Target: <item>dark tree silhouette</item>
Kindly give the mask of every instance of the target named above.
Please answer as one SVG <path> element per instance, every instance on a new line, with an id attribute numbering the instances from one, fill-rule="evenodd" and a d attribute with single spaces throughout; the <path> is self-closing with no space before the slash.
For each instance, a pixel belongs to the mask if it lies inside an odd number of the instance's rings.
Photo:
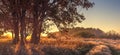
<path id="1" fill-rule="evenodd" d="M 14 27 L 10 29 L 13 29 L 14 31 L 15 36 L 13 42 L 14 43 L 16 44 L 19 40 L 19 34 L 20 32 L 21 39 L 21 43 L 24 43 L 24 39 L 25 35 L 24 36 L 26 28 L 24 27 L 26 27 L 25 24 L 25 17 L 26 13 L 25 15 L 27 9 L 28 9 L 29 0 L 0 0 L 1 4 L 0 3 L 1 7 L 0 7 L 2 12 L 0 13 L 2 13 L 6 16 L 7 16 L 9 17 L 2 19 L 5 21 L 4 19 L 8 19 L 8 21 L 11 21 L 12 25 L 10 25 Z M 6 26 L 6 23 L 10 23 L 11 22 L 6 22 L 5 24 Z"/>
<path id="2" fill-rule="evenodd" d="M 79 14 L 77 11 L 77 7 L 81 6 L 80 7 L 88 9 L 88 8 L 93 7 L 93 4 L 95 3 L 92 3 L 87 0 L 34 0 L 33 3 L 33 7 L 32 5 L 33 9 L 32 11 L 33 13 L 33 19 L 34 17 L 33 21 L 34 19 L 33 24 L 33 32 L 31 42 L 37 44 L 39 42 L 40 38 L 40 33 L 42 32 L 42 28 L 43 30 L 45 26 L 42 26 L 43 23 L 48 20 L 51 21 L 53 21 L 55 23 L 59 30 L 61 29 L 61 25 L 62 25 L 64 29 L 67 25 L 77 22 L 80 22 L 85 19 L 83 15 Z"/>
<path id="3" fill-rule="evenodd" d="M 31 43 L 38 44 L 40 39 L 40 35 L 45 29 L 46 25 L 43 25 L 48 23 L 44 21 L 51 21 L 56 25 L 59 30 L 62 30 L 62 28 L 67 28 L 65 27 L 69 25 L 74 26 L 75 21 L 76 22 L 82 22 L 85 18 L 85 17 L 77 12 L 79 6 L 80 7 L 87 9 L 93 7 L 94 3 L 93 3 L 88 0 L 0 0 L 0 7 L 1 5 L 0 10 L 1 12 L 0 13 L 2 13 L 7 16 L 9 17 L 7 18 L 3 18 L 6 19 L 10 19 L 12 24 L 13 28 L 10 29 L 14 30 L 15 37 L 13 41 L 14 43 L 18 43 L 19 39 L 19 33 L 21 37 L 21 43 L 25 44 L 24 43 L 24 40 L 26 36 L 26 32 L 28 31 L 32 33 L 31 42 Z M 7 14 L 9 15 L 6 15 Z"/>

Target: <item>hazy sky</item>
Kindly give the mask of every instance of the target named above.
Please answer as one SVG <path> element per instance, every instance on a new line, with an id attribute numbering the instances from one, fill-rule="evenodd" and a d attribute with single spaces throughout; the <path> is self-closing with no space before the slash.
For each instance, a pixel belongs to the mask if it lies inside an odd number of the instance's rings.
<path id="1" fill-rule="evenodd" d="M 89 0 L 92 1 L 95 3 L 94 7 L 89 9 L 88 11 L 84 10 L 83 10 L 79 13 L 84 13 L 84 14 L 86 18 L 87 19 L 80 24 L 78 26 L 86 27 L 90 27 L 99 28 L 105 31 L 106 32 L 110 30 L 115 30 L 115 31 L 120 33 L 120 0 Z"/>

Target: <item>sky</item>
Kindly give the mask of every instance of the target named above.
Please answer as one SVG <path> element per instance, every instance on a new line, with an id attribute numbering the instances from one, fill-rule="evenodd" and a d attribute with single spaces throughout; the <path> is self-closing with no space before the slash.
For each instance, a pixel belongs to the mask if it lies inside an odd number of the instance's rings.
<path id="1" fill-rule="evenodd" d="M 87 19 L 82 22 L 83 23 L 78 24 L 78 26 L 82 27 L 86 27 L 86 28 L 90 27 L 95 28 L 99 28 L 104 31 L 107 32 L 113 30 L 117 32 L 118 33 L 120 33 L 120 0 L 89 0 L 95 3 L 94 7 L 87 10 L 83 9 L 81 10 L 83 11 L 79 11 L 79 13 L 83 13 L 86 18 Z"/>

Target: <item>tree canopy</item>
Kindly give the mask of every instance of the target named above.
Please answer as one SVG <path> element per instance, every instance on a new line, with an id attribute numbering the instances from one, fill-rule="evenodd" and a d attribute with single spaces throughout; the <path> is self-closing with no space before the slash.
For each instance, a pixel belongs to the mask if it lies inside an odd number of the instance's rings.
<path id="1" fill-rule="evenodd" d="M 21 37 L 21 41 L 24 42 L 24 38 L 26 37 L 26 32 L 31 32 L 32 34 L 31 42 L 37 44 L 39 42 L 40 38 L 40 33 L 44 31 L 49 25 L 45 25 L 47 24 L 50 23 L 45 21 L 51 21 L 57 26 L 60 31 L 61 27 L 64 28 L 68 25 L 74 25 L 75 22 L 82 22 L 82 20 L 86 20 L 85 19 L 84 15 L 80 14 L 77 12 L 78 8 L 79 7 L 83 7 L 81 8 L 87 9 L 93 7 L 94 3 L 89 1 L 90 0 L 0 0 L 0 16 L 3 18 L 0 18 L 1 22 L 0 23 L 0 24 L 9 25 L 7 26 L 11 28 L 7 28 L 13 30 L 15 35 L 14 35 L 15 37 L 13 42 L 16 42 L 17 43 L 19 39 L 19 33 Z M 3 22 L 2 21 L 4 21 L 4 24 Z M 7 21 L 6 23 L 5 21 Z M 50 25 L 52 25 L 51 23 Z"/>

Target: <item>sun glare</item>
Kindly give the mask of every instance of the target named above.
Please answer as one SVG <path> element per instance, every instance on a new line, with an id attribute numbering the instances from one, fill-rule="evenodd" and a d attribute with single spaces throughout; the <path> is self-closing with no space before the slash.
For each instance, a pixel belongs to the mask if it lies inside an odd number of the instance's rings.
<path id="1" fill-rule="evenodd" d="M 28 40 L 32 39 L 31 38 L 31 35 L 30 35 L 25 38 Z M 47 37 L 47 34 L 43 34 L 42 32 L 41 37 Z"/>
<path id="2" fill-rule="evenodd" d="M 25 38 L 28 40 L 30 40 L 31 39 L 31 35 L 30 35 Z"/>
<path id="3" fill-rule="evenodd" d="M 48 34 L 43 34 L 42 32 L 41 36 L 44 37 L 48 36 L 46 35 Z"/>
<path id="4" fill-rule="evenodd" d="M 12 33 L 10 32 L 5 32 L 2 36 L 8 39 L 12 39 Z M 28 40 L 32 39 L 31 38 L 31 35 L 30 35 L 25 38 Z M 48 34 L 43 34 L 42 32 L 41 37 L 46 37 L 47 35 Z"/>
<path id="5" fill-rule="evenodd" d="M 12 33 L 10 32 L 5 32 L 2 36 L 6 37 L 10 39 L 12 39 Z"/>

